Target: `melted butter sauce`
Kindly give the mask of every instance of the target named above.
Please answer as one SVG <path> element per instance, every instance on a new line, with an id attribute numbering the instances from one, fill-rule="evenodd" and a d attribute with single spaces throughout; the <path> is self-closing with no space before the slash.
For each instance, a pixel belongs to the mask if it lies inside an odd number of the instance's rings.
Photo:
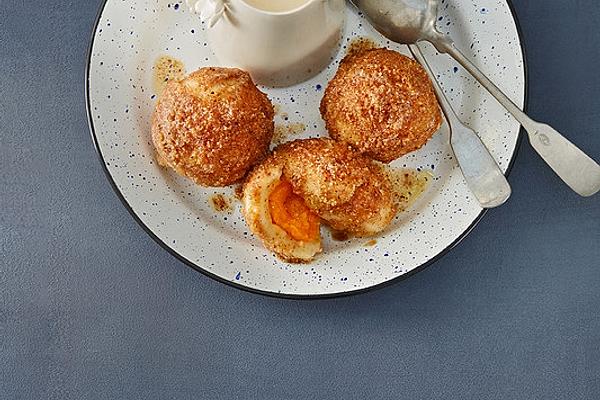
<path id="1" fill-rule="evenodd" d="M 179 60 L 170 56 L 165 55 L 158 58 L 155 62 L 153 68 L 153 87 L 156 93 L 159 94 L 163 91 L 167 84 L 170 80 L 181 79 L 185 76 L 186 73 L 184 64 Z"/>
<path id="2" fill-rule="evenodd" d="M 386 172 L 391 182 L 396 201 L 400 212 L 404 211 L 410 207 L 427 189 L 434 177 L 433 173 L 430 171 L 421 171 L 412 169 L 396 168 L 386 168 Z"/>
<path id="3" fill-rule="evenodd" d="M 421 171 L 413 169 L 399 168 L 393 168 L 385 166 L 384 171 L 388 176 L 392 185 L 392 189 L 394 196 L 394 200 L 398 207 L 398 212 L 402 212 L 408 209 L 427 189 L 434 177 L 432 171 Z M 347 233 L 330 229 L 331 238 L 335 241 L 347 241 L 353 237 Z M 373 239 L 364 243 L 364 247 L 372 247 L 377 245 L 377 240 Z"/>
<path id="4" fill-rule="evenodd" d="M 289 140 L 292 136 L 300 134 L 306 131 L 306 125 L 302 123 L 290 123 L 283 125 L 276 125 L 275 128 L 272 142 L 275 146 L 285 142 Z"/>

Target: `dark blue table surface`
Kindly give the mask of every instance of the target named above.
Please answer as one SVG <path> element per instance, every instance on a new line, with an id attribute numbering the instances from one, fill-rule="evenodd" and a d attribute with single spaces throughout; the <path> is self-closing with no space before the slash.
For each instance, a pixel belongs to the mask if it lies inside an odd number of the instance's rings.
<path id="1" fill-rule="evenodd" d="M 152 241 L 127 213 L 108 184 L 89 138 L 84 103 L 83 80 L 88 39 L 100 0 L 83 2 L 68 0 L 26 1 L 0 0 L 0 399 L 433 399 L 600 399 L 600 197 L 583 199 L 570 192 L 541 161 L 524 139 L 510 179 L 514 192 L 509 204 L 488 214 L 470 235 L 444 259 L 404 282 L 356 297 L 308 302 L 281 300 L 246 293 L 216 282 L 183 265 Z M 552 124 L 598 160 L 600 156 L 600 4 L 595 0 L 515 0 L 514 5 L 522 26 L 529 69 L 530 115 Z"/>

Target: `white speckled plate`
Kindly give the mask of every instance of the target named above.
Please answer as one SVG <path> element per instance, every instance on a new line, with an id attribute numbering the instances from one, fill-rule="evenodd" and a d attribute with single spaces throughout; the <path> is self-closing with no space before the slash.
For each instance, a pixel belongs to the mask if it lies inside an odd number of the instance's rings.
<path id="1" fill-rule="evenodd" d="M 233 212 L 217 213 L 210 204 L 210 198 L 217 192 L 233 198 L 233 188 L 207 189 L 199 187 L 156 164 L 150 137 L 150 121 L 157 93 L 153 93 L 152 66 L 160 55 L 170 55 L 184 62 L 188 71 L 204 66 L 219 65 L 206 42 L 206 27 L 179 2 L 160 0 L 106 0 L 98 19 L 89 54 L 86 91 L 91 132 L 109 179 L 131 213 L 150 235 L 181 260 L 198 270 L 222 281 L 247 290 L 286 297 L 323 297 L 355 293 L 410 275 L 439 257 L 466 235 L 484 213 L 470 193 L 452 156 L 444 128 L 422 149 L 395 162 L 394 166 L 432 169 L 436 178 L 422 197 L 407 211 L 398 216 L 391 229 L 377 240 L 376 246 L 365 246 L 365 240 L 334 242 L 324 232 L 324 253 L 311 265 L 291 265 L 280 262 L 249 232 L 241 215 L 239 202 L 233 200 Z M 523 106 L 525 95 L 525 68 L 517 24 L 507 0 L 447 0 L 441 4 L 438 25 L 453 36 L 461 48 L 519 105 Z M 428 54 L 443 86 L 465 122 L 478 131 L 503 169 L 508 172 L 518 141 L 519 125 L 452 60 L 428 48 Z M 368 37 L 380 44 L 407 53 L 405 48 L 387 41 L 374 31 L 360 15 L 348 7 L 346 30 L 341 49 L 330 67 L 305 83 L 285 89 L 262 88 L 281 109 L 276 125 L 300 123 L 307 125 L 306 133 L 294 137 L 321 136 L 327 134 L 317 108 L 324 90 L 348 44 L 356 37 Z"/>

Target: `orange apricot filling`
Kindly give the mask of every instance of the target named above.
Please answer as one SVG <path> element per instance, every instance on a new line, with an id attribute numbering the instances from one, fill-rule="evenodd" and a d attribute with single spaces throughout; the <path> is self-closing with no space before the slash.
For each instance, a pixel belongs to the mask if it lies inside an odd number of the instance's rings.
<path id="1" fill-rule="evenodd" d="M 272 222 L 287 232 L 295 240 L 308 242 L 315 240 L 319 237 L 320 221 L 319 217 L 308 208 L 301 197 L 293 193 L 291 184 L 286 181 L 281 181 L 273 190 L 269 197 L 269 209 Z"/>

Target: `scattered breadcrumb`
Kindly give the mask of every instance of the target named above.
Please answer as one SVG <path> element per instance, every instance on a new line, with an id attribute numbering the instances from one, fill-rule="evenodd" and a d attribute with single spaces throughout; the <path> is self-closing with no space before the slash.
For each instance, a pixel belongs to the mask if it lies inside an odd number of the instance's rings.
<path id="1" fill-rule="evenodd" d="M 335 229 L 330 229 L 332 239 L 335 241 L 346 241 L 350 239 L 350 235 L 346 232 L 334 230 Z"/>
<path id="2" fill-rule="evenodd" d="M 239 184 L 235 186 L 234 191 L 234 197 L 238 200 L 242 200 L 243 194 L 243 184 Z"/>
<path id="3" fill-rule="evenodd" d="M 348 46 L 347 51 L 347 55 L 352 55 L 367 50 L 373 49 L 379 47 L 372 38 L 365 37 L 361 36 L 351 40 Z"/>
<path id="4" fill-rule="evenodd" d="M 211 204 L 215 211 L 220 212 L 231 212 L 232 208 L 231 203 L 229 198 L 222 194 L 214 194 L 210 199 Z"/>

